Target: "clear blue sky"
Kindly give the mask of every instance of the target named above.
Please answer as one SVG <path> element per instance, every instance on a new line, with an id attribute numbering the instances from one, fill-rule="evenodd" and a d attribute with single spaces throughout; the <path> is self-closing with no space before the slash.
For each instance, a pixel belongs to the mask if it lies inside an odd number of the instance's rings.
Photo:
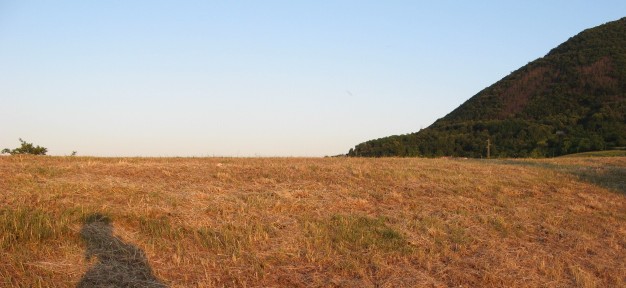
<path id="1" fill-rule="evenodd" d="M 583 30 L 626 16 L 626 1 L 231 1 L 0 1 L 0 148 L 17 148 L 19 138 L 47 147 L 52 155 L 66 155 L 75 150 L 79 155 L 120 156 L 320 156 L 344 153 L 360 142 L 390 135 L 414 132 L 431 124 L 483 89 Z"/>

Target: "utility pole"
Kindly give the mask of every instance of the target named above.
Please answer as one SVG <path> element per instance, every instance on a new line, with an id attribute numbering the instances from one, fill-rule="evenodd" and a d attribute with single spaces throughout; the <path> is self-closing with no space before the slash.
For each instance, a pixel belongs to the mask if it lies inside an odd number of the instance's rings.
<path id="1" fill-rule="evenodd" d="M 490 157 L 490 145 L 491 147 L 490 139 L 488 139 L 487 142 L 487 159 L 491 158 Z"/>

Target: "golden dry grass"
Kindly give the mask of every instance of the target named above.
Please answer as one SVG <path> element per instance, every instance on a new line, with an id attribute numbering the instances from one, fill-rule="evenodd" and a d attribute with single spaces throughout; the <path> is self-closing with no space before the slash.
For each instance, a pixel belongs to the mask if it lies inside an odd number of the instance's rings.
<path id="1" fill-rule="evenodd" d="M 79 233 L 85 220 L 94 215 L 106 215 L 111 221 L 116 241 L 142 249 L 156 278 L 172 287 L 454 287 L 626 287 L 626 194 L 622 194 L 626 157 L 531 160 L 383 159 L 325 158 L 240 159 L 236 158 L 124 158 L 36 157 L 0 157 L 0 286 L 43 287 L 75 287 L 98 260 L 85 257 L 87 245 Z"/>

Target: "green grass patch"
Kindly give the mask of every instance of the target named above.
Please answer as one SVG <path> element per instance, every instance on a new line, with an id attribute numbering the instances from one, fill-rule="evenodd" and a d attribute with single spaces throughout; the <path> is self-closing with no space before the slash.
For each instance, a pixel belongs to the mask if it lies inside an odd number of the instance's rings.
<path id="1" fill-rule="evenodd" d="M 32 174 L 43 178 L 51 178 L 58 177 L 63 175 L 65 171 L 61 168 L 53 166 L 30 166 L 25 170 Z"/>
<path id="2" fill-rule="evenodd" d="M 37 244 L 52 240 L 71 241 L 69 242 L 79 243 L 79 236 L 71 229 L 77 224 L 89 222 L 89 215 L 93 214 L 81 207 L 73 207 L 61 211 L 53 212 L 45 211 L 39 208 L 20 207 L 18 208 L 8 208 L 0 209 L 0 249 L 10 249 L 34 243 Z"/>
<path id="3" fill-rule="evenodd" d="M 43 211 L 37 209 L 21 208 L 16 209 L 6 209 L 0 210 L 0 248 L 9 248 L 21 244 L 42 242 L 53 237 L 62 232 L 66 232 L 70 229 L 66 226 L 60 226 L 51 215 Z"/>
<path id="4" fill-rule="evenodd" d="M 232 255 L 239 255 L 244 251 L 248 251 L 255 248 L 258 243 L 266 242 L 270 238 L 276 236 L 276 232 L 274 228 L 269 225 L 260 223 L 250 223 L 245 225 L 226 224 L 216 227 L 203 227 L 199 228 L 194 231 L 194 238 L 201 246 L 215 251 L 219 254 Z"/>
<path id="5" fill-rule="evenodd" d="M 139 218 L 139 225 L 140 231 L 144 234 L 148 236 L 152 239 L 165 240 L 163 241 L 178 240 L 183 239 L 187 231 L 183 227 L 177 226 L 171 224 L 168 218 L 163 216 L 158 218 L 151 218 L 143 217 Z"/>
<path id="6" fill-rule="evenodd" d="M 341 252 L 359 252 L 377 250 L 385 252 L 407 252 L 410 248 L 407 241 L 403 235 L 387 225 L 383 218 L 374 218 L 365 216 L 343 215 L 335 215 L 327 219 L 305 223 L 305 230 L 308 238 L 315 239 L 318 245 L 329 246 Z"/>
<path id="7" fill-rule="evenodd" d="M 500 233 L 503 237 L 508 235 L 509 233 L 509 226 L 504 218 L 500 216 L 496 216 L 494 217 L 490 217 L 489 222 L 494 229 Z"/>
<path id="8" fill-rule="evenodd" d="M 580 179 L 608 189 L 620 192 L 626 194 L 626 167 L 612 166 L 605 166 L 601 167 L 581 167 L 574 169 L 567 169 L 568 173 L 575 175 Z"/>
<path id="9" fill-rule="evenodd" d="M 603 151 L 595 151 L 579 153 L 572 154 L 561 156 L 559 157 L 561 158 L 574 157 L 626 157 L 626 150 L 607 150 Z"/>
<path id="10" fill-rule="evenodd" d="M 459 245 L 464 245 L 469 243 L 473 240 L 472 239 L 468 234 L 465 228 L 459 225 L 449 225 L 446 230 L 448 237 L 449 241 L 454 244 Z"/>
<path id="11" fill-rule="evenodd" d="M 626 167 L 616 166 L 610 165 L 598 167 L 579 165 L 553 164 L 554 163 L 539 162 L 520 160 L 499 160 L 496 163 L 507 165 L 516 165 L 529 167 L 533 167 L 552 170 L 558 172 L 576 176 L 580 180 L 615 191 L 626 194 Z"/>

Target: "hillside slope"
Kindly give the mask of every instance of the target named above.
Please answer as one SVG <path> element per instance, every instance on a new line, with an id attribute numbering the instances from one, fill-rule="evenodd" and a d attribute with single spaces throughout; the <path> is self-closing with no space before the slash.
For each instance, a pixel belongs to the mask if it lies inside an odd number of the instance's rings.
<path id="1" fill-rule="evenodd" d="M 549 52 L 545 57 L 538 59 L 519 69 L 472 97 L 456 109 L 427 128 L 412 134 L 391 136 L 362 143 L 349 151 L 348 156 L 446 156 L 484 157 L 486 153 L 486 140 L 491 139 L 491 157 L 543 157 L 626 146 L 626 17 L 582 32 Z"/>

